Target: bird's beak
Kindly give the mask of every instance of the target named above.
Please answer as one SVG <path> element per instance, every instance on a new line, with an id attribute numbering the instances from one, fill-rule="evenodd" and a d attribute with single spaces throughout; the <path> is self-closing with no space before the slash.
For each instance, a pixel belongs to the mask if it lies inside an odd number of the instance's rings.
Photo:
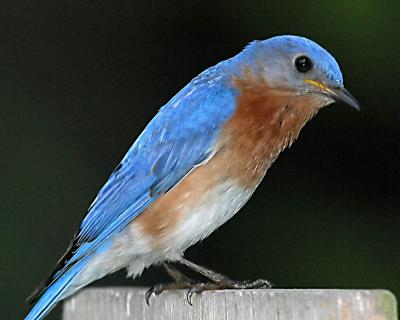
<path id="1" fill-rule="evenodd" d="M 349 91 L 342 86 L 338 85 L 333 86 L 329 86 L 322 82 L 314 80 L 308 79 L 304 81 L 318 88 L 320 92 L 327 95 L 333 99 L 337 102 L 343 103 L 348 105 L 358 110 L 360 110 L 360 106 L 357 100 L 351 95 Z"/>

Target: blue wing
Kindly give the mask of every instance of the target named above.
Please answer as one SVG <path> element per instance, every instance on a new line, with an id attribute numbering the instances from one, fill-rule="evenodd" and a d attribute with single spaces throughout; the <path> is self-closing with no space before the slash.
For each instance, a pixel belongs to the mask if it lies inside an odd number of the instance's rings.
<path id="1" fill-rule="evenodd" d="M 221 74 L 215 70 L 218 66 L 212 68 L 201 74 L 178 93 L 169 103 L 164 106 L 148 125 L 133 145 L 99 193 L 89 210 L 81 225 L 77 238 L 79 242 L 90 242 L 94 244 L 100 242 L 122 228 L 145 209 L 150 203 L 166 192 L 183 178 L 191 169 L 205 160 L 214 152 L 214 143 L 221 127 L 234 110 L 235 92 L 227 86 L 222 78 L 212 79 Z"/>
<path id="2" fill-rule="evenodd" d="M 155 200 L 179 182 L 194 167 L 213 155 L 215 151 L 214 145 L 221 127 L 234 111 L 235 103 L 235 91 L 227 85 L 220 69 L 220 64 L 207 70 L 194 79 L 163 107 L 148 125 L 133 145 L 109 178 L 90 207 L 69 249 L 48 279 L 32 298 L 36 300 L 43 295 L 38 304 L 43 300 L 44 307 L 34 306 L 39 310 L 49 310 L 62 294 L 57 288 L 52 294 L 51 289 L 61 287 L 65 291 L 67 285 L 59 286 L 59 282 L 64 282 L 64 278 L 68 279 L 68 284 L 73 280 L 69 274 L 76 274 L 72 270 L 78 270 L 84 265 L 81 261 L 99 248 L 115 233 L 121 230 Z"/>

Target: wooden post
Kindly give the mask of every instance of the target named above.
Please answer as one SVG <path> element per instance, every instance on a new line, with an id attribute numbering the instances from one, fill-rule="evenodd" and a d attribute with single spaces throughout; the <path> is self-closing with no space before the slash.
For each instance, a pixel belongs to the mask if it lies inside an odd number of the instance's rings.
<path id="1" fill-rule="evenodd" d="M 65 302 L 63 313 L 63 320 L 186 320 L 309 320 L 397 320 L 396 300 L 393 294 L 384 290 L 347 290 L 325 289 L 282 289 L 209 291 L 193 297 L 193 307 L 186 302 L 186 290 L 180 290 L 165 292 L 151 299 L 151 305 L 147 306 L 145 300 L 146 288 L 127 288 L 93 288 L 85 289 Z"/>

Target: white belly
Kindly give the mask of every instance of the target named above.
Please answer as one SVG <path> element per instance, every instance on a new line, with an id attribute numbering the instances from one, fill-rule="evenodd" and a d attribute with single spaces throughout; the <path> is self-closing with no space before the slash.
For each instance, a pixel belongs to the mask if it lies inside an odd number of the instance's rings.
<path id="1" fill-rule="evenodd" d="M 250 198 L 254 190 L 247 190 L 230 182 L 225 182 L 204 193 L 194 208 L 186 208 L 180 204 L 176 204 L 182 212 L 182 217 L 172 232 L 163 236 L 163 241 L 155 248 L 152 238 L 142 232 L 141 228 L 133 221 L 126 230 L 113 237 L 111 246 L 101 254 L 94 255 L 87 266 L 77 278 L 67 296 L 80 287 L 84 286 L 91 282 L 126 266 L 129 276 L 135 277 L 141 274 L 144 269 L 150 266 L 167 260 L 172 261 L 179 259 L 187 248 L 210 235 L 216 229 L 232 217 Z"/>
<path id="2" fill-rule="evenodd" d="M 167 260 L 170 261 L 178 260 L 187 248 L 204 239 L 219 227 L 235 215 L 251 196 L 254 190 L 247 190 L 230 182 L 226 182 L 217 186 L 206 192 L 194 208 L 186 208 L 177 204 L 183 212 L 182 219 L 178 222 L 174 231 L 163 236 L 163 241 L 154 249 L 149 238 L 146 245 L 143 240 L 145 236 L 140 237 L 142 241 L 140 245 L 134 245 L 134 243 L 126 244 L 131 248 L 127 250 L 135 257 L 130 260 L 128 267 L 128 274 L 134 276 L 140 274 L 144 268 Z M 139 229 L 130 228 L 136 238 L 141 233 Z M 141 252 L 138 256 L 134 251 Z"/>
<path id="3" fill-rule="evenodd" d="M 247 190 L 243 187 L 239 187 L 229 181 L 217 186 L 205 193 L 202 198 L 194 209 L 184 209 L 184 218 L 178 224 L 176 229 L 169 238 L 169 245 L 174 252 L 182 254 L 184 250 L 207 237 L 219 227 L 235 215 L 244 205 L 251 196 L 254 190 Z"/>

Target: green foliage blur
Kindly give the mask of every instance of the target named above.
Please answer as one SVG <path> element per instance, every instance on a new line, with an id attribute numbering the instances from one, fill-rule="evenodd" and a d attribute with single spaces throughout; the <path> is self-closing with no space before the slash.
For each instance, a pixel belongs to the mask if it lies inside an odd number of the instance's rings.
<path id="1" fill-rule="evenodd" d="M 188 258 L 238 279 L 267 278 L 278 287 L 367 288 L 387 288 L 400 297 L 400 245 L 399 164 L 400 4 L 399 0 L 329 1 L 248 1 L 244 0 L 224 1 L 19 1 L 3 0 L 0 4 L 0 216 L 0 319 L 22 319 L 29 307 L 23 301 L 49 272 L 66 248 L 93 198 L 135 138 L 161 106 L 194 76 L 206 68 L 239 52 L 249 41 L 281 34 L 304 35 L 320 43 L 337 58 L 344 74 L 346 86 L 361 103 L 362 111 L 358 112 L 336 104 L 325 109 L 306 127 L 293 147 L 281 155 L 247 206 L 231 221 L 203 242 L 186 252 Z M 137 280 L 124 279 L 124 271 L 101 281 L 96 285 L 148 285 L 169 279 L 159 268 L 152 268 Z M 48 319 L 59 319 L 61 307 L 57 307 Z"/>

